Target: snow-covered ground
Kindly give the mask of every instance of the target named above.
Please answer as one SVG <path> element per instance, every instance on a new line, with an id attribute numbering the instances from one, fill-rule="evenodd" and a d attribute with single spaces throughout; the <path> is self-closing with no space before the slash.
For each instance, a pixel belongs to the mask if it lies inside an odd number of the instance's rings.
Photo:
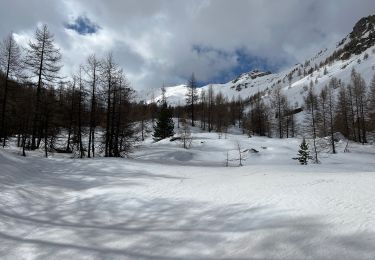
<path id="1" fill-rule="evenodd" d="M 165 140 L 153 144 L 150 138 L 137 147 L 129 159 L 73 159 L 56 156 L 46 159 L 32 153 L 26 158 L 20 157 L 14 149 L 0 150 L 0 259 L 217 259 L 375 259 L 375 147 L 368 145 L 350 144 L 350 153 L 342 153 L 346 143 L 339 143 L 338 154 L 321 154 L 322 164 L 302 166 L 290 158 L 296 156 L 300 140 L 294 139 L 282 140 L 231 134 L 219 137 L 217 133 L 195 133 L 191 149 L 185 150 L 178 141 L 172 142 Z M 230 159 L 237 158 L 237 141 L 245 153 L 246 160 L 243 167 L 235 167 L 238 161 L 231 161 L 231 167 L 225 167 L 227 152 Z M 260 152 L 251 152 L 252 148 Z"/>

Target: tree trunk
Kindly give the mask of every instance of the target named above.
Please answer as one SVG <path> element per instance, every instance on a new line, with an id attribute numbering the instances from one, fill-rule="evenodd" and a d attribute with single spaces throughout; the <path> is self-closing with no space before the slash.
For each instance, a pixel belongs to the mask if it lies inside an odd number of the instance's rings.
<path id="1" fill-rule="evenodd" d="M 71 151 L 70 144 L 71 135 L 73 122 L 74 104 L 75 85 L 75 82 L 74 82 L 72 90 L 71 105 L 70 119 L 69 122 L 68 135 L 66 151 L 69 152 Z"/>
<path id="2" fill-rule="evenodd" d="M 8 86 L 9 68 L 9 61 L 8 63 L 8 67 L 5 80 L 4 96 L 3 101 L 2 111 L 1 126 L 1 136 L 3 139 L 3 148 L 5 147 L 6 143 L 6 139 L 7 135 L 5 121 L 6 111 L 6 107 L 8 91 Z"/>
<path id="3" fill-rule="evenodd" d="M 32 136 L 32 140 L 31 149 L 35 149 L 39 147 L 40 141 L 40 137 L 39 139 L 37 147 L 36 144 L 36 140 L 37 128 L 40 127 L 40 107 L 41 97 L 42 77 L 43 66 L 44 56 L 45 36 L 45 33 L 42 44 L 42 46 L 41 55 L 39 68 L 38 79 L 37 89 L 36 98 L 36 103 L 35 107 L 33 125 Z"/>

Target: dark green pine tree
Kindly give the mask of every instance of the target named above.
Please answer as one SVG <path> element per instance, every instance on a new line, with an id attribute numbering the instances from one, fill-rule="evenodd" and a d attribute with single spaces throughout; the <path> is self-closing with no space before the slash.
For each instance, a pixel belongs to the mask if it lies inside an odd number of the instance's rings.
<path id="1" fill-rule="evenodd" d="M 303 139 L 301 145 L 300 143 L 300 148 L 298 152 L 298 156 L 297 158 L 301 165 L 307 165 L 309 159 L 313 159 L 312 158 L 309 153 L 309 149 L 308 145 L 305 140 L 306 139 Z"/>
<path id="2" fill-rule="evenodd" d="M 166 138 L 174 135 L 174 123 L 172 119 L 172 115 L 171 111 L 168 107 L 166 102 L 164 100 L 158 115 L 156 124 L 154 128 L 154 132 L 153 137 L 154 141 L 159 141 Z"/>

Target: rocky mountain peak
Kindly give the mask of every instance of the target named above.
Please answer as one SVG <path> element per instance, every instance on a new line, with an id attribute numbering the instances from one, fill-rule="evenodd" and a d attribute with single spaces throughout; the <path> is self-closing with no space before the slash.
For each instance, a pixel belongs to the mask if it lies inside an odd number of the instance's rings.
<path id="1" fill-rule="evenodd" d="M 340 57 L 344 60 L 348 59 L 352 54 L 356 55 L 360 54 L 370 47 L 375 44 L 375 15 L 370 15 L 372 16 L 365 17 L 361 19 L 357 22 L 353 28 L 352 32 L 341 42 L 342 48 Z"/>

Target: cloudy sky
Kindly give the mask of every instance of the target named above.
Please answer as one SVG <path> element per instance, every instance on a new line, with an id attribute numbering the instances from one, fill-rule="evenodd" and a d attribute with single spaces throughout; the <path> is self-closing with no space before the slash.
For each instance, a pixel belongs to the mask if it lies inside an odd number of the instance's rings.
<path id="1" fill-rule="evenodd" d="M 185 83 L 193 71 L 201 83 L 230 81 L 237 74 L 257 68 L 265 70 L 277 71 L 310 57 L 322 49 L 333 45 L 351 31 L 356 21 L 362 17 L 375 13 L 375 0 L 369 0 L 239 0 L 79 0 L 0 0 L 0 36 L 5 37 L 11 30 L 21 44 L 27 43 L 38 24 L 46 23 L 55 36 L 56 42 L 62 51 L 64 62 L 63 73 L 68 75 L 84 62 L 88 55 L 95 52 L 99 56 L 104 56 L 107 52 L 112 51 L 117 61 L 124 69 L 134 88 L 141 89 L 159 87 L 164 83 L 170 85 Z"/>

